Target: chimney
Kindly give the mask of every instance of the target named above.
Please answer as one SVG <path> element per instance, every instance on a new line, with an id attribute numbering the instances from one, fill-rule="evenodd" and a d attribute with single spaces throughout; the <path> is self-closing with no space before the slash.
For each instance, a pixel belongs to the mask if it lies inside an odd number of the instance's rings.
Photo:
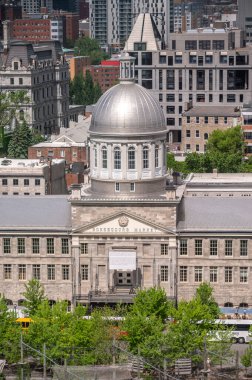
<path id="1" fill-rule="evenodd" d="M 2 22 L 3 26 L 3 43 L 4 51 L 5 55 L 9 50 L 10 42 L 10 30 L 11 22 L 8 20 Z"/>

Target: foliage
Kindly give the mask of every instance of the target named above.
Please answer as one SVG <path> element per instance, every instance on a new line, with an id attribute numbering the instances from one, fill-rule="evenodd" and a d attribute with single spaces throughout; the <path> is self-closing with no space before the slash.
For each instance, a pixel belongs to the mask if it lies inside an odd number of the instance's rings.
<path id="1" fill-rule="evenodd" d="M 32 145 L 34 145 L 45 141 L 45 138 L 41 135 L 39 133 L 33 132 L 32 135 Z"/>
<path id="2" fill-rule="evenodd" d="M 210 359 L 212 365 L 222 365 L 228 362 L 230 358 L 234 357 L 234 350 L 233 352 L 231 348 L 232 346 L 232 328 L 227 329 L 225 326 L 219 325 L 220 326 L 216 327 L 216 331 L 213 331 L 211 335 L 208 335 L 211 337 L 208 341 L 207 347 L 208 355 Z"/>
<path id="3" fill-rule="evenodd" d="M 167 156 L 167 168 L 173 171 L 174 172 L 178 172 L 188 174 L 187 169 L 185 163 L 186 162 L 180 162 L 175 160 L 175 158 L 174 154 L 170 153 L 168 153 Z"/>
<path id="4" fill-rule="evenodd" d="M 15 322 L 16 318 L 14 312 L 9 312 L 4 298 L 0 298 L 0 337 L 1 335 L 0 344 L 0 358 L 4 358 L 9 364 L 16 362 L 20 359 L 20 343 L 19 345 L 20 340 L 21 328 L 19 324 Z"/>
<path id="5" fill-rule="evenodd" d="M 202 304 L 203 305 L 207 305 L 209 309 L 210 312 L 214 318 L 218 318 L 219 314 L 220 314 L 220 310 L 213 296 L 213 289 L 208 283 L 204 282 L 197 288 L 196 293 L 196 299 L 198 299 Z"/>
<path id="6" fill-rule="evenodd" d="M 252 364 L 252 348 L 250 347 L 248 347 L 245 351 L 243 355 L 241 357 L 241 362 L 244 367 L 246 367 L 246 368 L 251 366 Z"/>
<path id="7" fill-rule="evenodd" d="M 70 83 L 70 99 L 72 104 L 87 105 L 93 104 L 96 103 L 99 98 L 102 94 L 101 90 L 98 84 L 94 84 L 92 77 L 89 71 L 87 70 L 85 78 L 84 78 L 82 74 L 78 74 Z"/>
<path id="8" fill-rule="evenodd" d="M 90 37 L 84 36 L 80 38 L 75 42 L 75 55 L 78 56 L 89 56 L 91 59 L 91 64 L 94 65 L 99 64 L 102 60 L 107 58 L 108 57 L 106 53 L 101 49 L 97 40 L 89 38 Z"/>
<path id="9" fill-rule="evenodd" d="M 34 316 L 42 302 L 46 299 L 44 289 L 43 287 L 37 279 L 32 279 L 26 284 L 25 285 L 25 292 L 21 294 L 25 297 L 24 303 L 25 309 L 25 313 L 26 313 L 30 316 Z"/>
<path id="10" fill-rule="evenodd" d="M 8 157 L 13 158 L 27 158 L 28 156 L 28 147 L 32 145 L 32 132 L 24 120 L 21 124 L 16 126 L 14 130 L 13 134 L 9 142 L 8 149 Z"/>
<path id="11" fill-rule="evenodd" d="M 252 172 L 252 162 L 250 159 L 244 160 L 245 145 L 241 128 L 238 126 L 223 131 L 221 130 L 216 130 L 211 133 L 208 140 L 206 154 L 191 153 L 187 154 L 184 164 L 176 162 L 174 156 L 172 159 L 171 154 L 168 153 L 167 166 L 175 171 L 179 171 L 186 174 L 191 172 L 200 173 L 212 172 L 215 169 L 222 173 L 235 172 Z"/>

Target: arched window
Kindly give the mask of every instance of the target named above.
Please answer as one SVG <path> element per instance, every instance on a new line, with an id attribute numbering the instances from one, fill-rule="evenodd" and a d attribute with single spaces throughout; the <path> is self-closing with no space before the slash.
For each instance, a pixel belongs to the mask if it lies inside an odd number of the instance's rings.
<path id="1" fill-rule="evenodd" d="M 97 167 L 97 147 L 95 144 L 94 149 L 94 167 Z"/>
<path id="2" fill-rule="evenodd" d="M 136 164 L 135 163 L 135 149 L 134 147 L 130 147 L 128 150 L 128 169 L 135 169 Z"/>
<path id="3" fill-rule="evenodd" d="M 157 146 L 155 146 L 155 168 L 158 168 L 159 166 L 159 147 Z"/>
<path id="4" fill-rule="evenodd" d="M 102 167 L 103 169 L 107 169 L 107 149 L 104 145 L 102 148 Z"/>
<path id="5" fill-rule="evenodd" d="M 149 150 L 147 146 L 144 146 L 143 149 L 143 169 L 148 169 L 149 167 Z"/>
<path id="6" fill-rule="evenodd" d="M 208 133 L 204 133 L 204 139 L 207 140 L 208 140 Z"/>
<path id="7" fill-rule="evenodd" d="M 120 170 L 121 168 L 121 151 L 119 147 L 116 147 L 114 150 L 114 169 Z"/>
<path id="8" fill-rule="evenodd" d="M 224 303 L 224 307 L 233 307 L 233 303 L 229 302 L 225 302 L 227 303 Z"/>

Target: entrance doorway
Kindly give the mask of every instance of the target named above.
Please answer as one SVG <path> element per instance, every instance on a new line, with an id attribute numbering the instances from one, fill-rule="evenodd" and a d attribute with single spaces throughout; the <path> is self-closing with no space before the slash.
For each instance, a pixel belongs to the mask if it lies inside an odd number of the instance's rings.
<path id="1" fill-rule="evenodd" d="M 133 274 L 132 272 L 120 271 L 116 271 L 115 276 L 115 285 L 118 286 L 132 286 L 133 284 Z"/>

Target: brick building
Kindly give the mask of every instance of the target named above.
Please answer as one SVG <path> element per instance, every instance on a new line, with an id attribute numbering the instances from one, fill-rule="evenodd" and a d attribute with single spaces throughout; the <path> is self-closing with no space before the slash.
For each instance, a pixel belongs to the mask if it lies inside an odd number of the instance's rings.
<path id="1" fill-rule="evenodd" d="M 84 68 L 83 73 L 84 71 L 84 76 L 87 70 L 89 70 L 93 79 L 94 82 L 99 84 L 100 88 L 101 88 L 102 92 L 104 92 L 113 86 L 118 82 L 120 69 L 120 64 L 118 60 L 116 60 L 110 59 L 112 60 L 107 60 L 101 61 L 101 65 L 93 65 L 88 68 L 88 67 Z"/>
<path id="2" fill-rule="evenodd" d="M 86 69 L 90 70 L 90 68 L 91 62 L 90 57 L 84 56 L 74 56 L 69 59 L 69 63 L 70 79 L 73 80 L 75 76 L 86 71 Z"/>
<path id="3" fill-rule="evenodd" d="M 25 19 L 15 20 L 12 25 L 12 35 L 13 39 L 25 41 L 35 42 L 42 41 L 42 40 L 47 41 L 51 39 L 51 19 L 40 19 Z"/>

